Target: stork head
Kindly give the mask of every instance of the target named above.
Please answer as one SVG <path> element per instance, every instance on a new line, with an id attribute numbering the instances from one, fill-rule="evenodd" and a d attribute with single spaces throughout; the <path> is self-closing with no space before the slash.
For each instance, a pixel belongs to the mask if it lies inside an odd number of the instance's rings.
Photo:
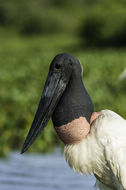
<path id="1" fill-rule="evenodd" d="M 64 124 L 69 122 L 69 121 L 79 117 L 79 115 L 73 114 L 70 110 L 68 99 L 62 97 L 69 97 L 69 99 L 72 105 L 77 103 L 77 101 L 81 101 L 82 97 L 85 99 L 85 103 L 81 102 L 80 103 L 80 110 L 79 112 L 81 117 L 81 115 L 85 115 L 84 110 L 88 109 L 86 104 L 89 104 L 90 110 L 90 112 L 87 112 L 86 116 L 85 116 L 88 121 L 93 111 L 93 106 L 89 96 L 88 95 L 85 89 L 80 89 L 84 87 L 83 86 L 81 78 L 82 68 L 80 63 L 75 57 L 71 55 L 66 53 L 61 53 L 63 54 L 58 54 L 52 61 L 50 65 L 49 71 L 45 84 L 40 101 L 36 114 L 31 127 L 24 143 L 21 153 L 24 153 L 30 146 L 38 136 L 40 133 L 45 127 L 51 116 L 53 116 L 53 122 L 56 127 L 59 127 Z M 63 110 L 61 107 L 65 106 L 66 104 L 66 108 L 69 112 L 69 114 L 65 112 L 63 114 Z M 72 89 L 75 89 L 75 93 L 73 92 L 70 96 L 69 92 L 72 92 Z M 74 87 L 74 81 L 80 81 L 77 83 Z M 75 95 L 76 96 L 78 96 L 76 101 Z M 80 96 L 82 90 L 83 91 L 82 96 L 81 94 Z M 83 96 L 85 93 L 85 97 Z"/>

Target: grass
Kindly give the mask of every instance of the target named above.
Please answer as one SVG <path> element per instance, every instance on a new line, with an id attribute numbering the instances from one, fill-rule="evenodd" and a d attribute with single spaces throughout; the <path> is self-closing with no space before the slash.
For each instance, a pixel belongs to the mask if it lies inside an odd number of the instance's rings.
<path id="1" fill-rule="evenodd" d="M 67 52 L 76 56 L 82 63 L 84 72 L 83 76 L 86 88 L 90 94 L 95 106 L 95 111 L 98 111 L 102 109 L 112 109 L 126 118 L 126 105 L 125 101 L 126 87 L 126 81 L 119 81 L 118 76 L 126 67 L 126 49 L 98 49 L 82 50 L 80 46 L 80 39 L 74 36 L 62 34 L 58 35 L 35 36 L 27 38 L 16 35 L 11 36 L 3 32 L 0 38 L 1 45 L 0 48 L 0 79 L 1 83 L 0 98 L 0 111 L 1 115 L 0 120 L 0 129 L 1 133 L 0 144 L 1 144 L 0 155 L 4 155 L 9 151 L 18 149 L 21 149 L 21 147 L 31 124 L 40 98 L 42 89 L 48 72 L 48 68 L 51 61 L 56 54 L 63 52 Z M 62 145 L 53 129 L 51 120 L 43 133 L 28 151 L 37 151 L 41 152 L 52 151 L 54 147 L 59 144 Z"/>

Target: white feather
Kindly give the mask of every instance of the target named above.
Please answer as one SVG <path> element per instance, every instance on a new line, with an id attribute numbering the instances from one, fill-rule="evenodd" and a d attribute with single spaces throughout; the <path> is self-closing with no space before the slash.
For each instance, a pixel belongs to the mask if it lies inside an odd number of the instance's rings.
<path id="1" fill-rule="evenodd" d="M 66 160 L 69 164 L 76 172 L 83 173 L 87 175 L 93 173 L 99 181 L 97 184 L 101 190 L 126 190 L 126 121 L 116 113 L 109 110 L 103 110 L 101 115 L 92 123 L 90 135 L 89 133 L 87 137 L 77 144 L 71 145 L 66 145 L 64 149 L 64 153 Z"/>

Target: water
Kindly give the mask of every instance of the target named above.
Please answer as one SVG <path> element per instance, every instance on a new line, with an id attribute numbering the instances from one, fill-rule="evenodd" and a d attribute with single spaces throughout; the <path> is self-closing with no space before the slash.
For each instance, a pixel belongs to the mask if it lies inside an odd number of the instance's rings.
<path id="1" fill-rule="evenodd" d="M 25 154 L 21 155 L 18 153 L 11 153 L 8 158 L 9 159 L 0 159 L 0 190 L 93 190 L 94 188 L 95 178 L 92 176 L 88 177 L 84 175 L 80 175 L 75 173 L 72 169 L 70 169 L 68 165 L 65 161 L 63 156 L 59 153 L 57 153 L 49 155 L 31 155 Z"/>

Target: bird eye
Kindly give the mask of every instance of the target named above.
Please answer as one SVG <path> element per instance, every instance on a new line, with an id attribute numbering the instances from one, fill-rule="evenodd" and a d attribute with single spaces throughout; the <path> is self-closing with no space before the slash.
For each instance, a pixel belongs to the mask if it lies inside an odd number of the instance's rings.
<path id="1" fill-rule="evenodd" d="M 70 62 L 70 66 L 72 66 L 72 62 Z"/>
<path id="2" fill-rule="evenodd" d="M 60 69 L 61 67 L 62 66 L 58 63 L 56 63 L 55 66 L 56 69 Z"/>

